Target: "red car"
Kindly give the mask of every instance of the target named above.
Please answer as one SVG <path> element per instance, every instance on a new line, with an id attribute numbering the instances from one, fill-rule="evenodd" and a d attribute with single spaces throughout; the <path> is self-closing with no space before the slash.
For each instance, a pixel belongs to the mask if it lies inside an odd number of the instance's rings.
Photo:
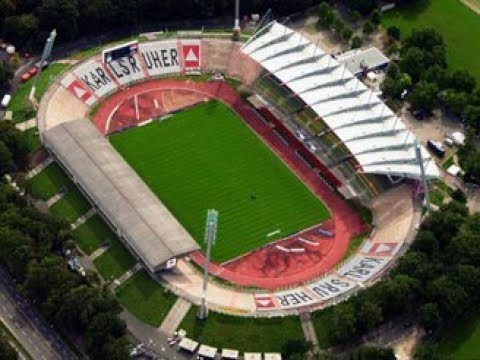
<path id="1" fill-rule="evenodd" d="M 31 78 L 35 76 L 38 72 L 38 68 L 37 66 L 33 66 L 31 69 L 24 73 L 21 77 L 22 82 L 26 82 L 27 81 Z"/>

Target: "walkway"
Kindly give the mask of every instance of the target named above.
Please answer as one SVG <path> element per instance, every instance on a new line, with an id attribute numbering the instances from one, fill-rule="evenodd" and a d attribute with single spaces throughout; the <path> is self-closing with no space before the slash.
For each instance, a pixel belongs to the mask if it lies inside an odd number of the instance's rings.
<path id="1" fill-rule="evenodd" d="M 168 336 L 172 335 L 174 331 L 176 331 L 183 319 L 191 308 L 192 304 L 184 299 L 179 297 L 175 303 L 172 307 L 159 328 L 159 331 L 163 333 Z"/>
<path id="2" fill-rule="evenodd" d="M 34 168 L 29 171 L 26 176 L 26 180 L 28 180 L 30 179 L 42 171 L 47 167 L 54 161 L 53 157 L 49 156 L 42 162 Z"/>
<path id="3" fill-rule="evenodd" d="M 20 123 L 18 123 L 15 125 L 17 129 L 18 129 L 21 131 L 25 131 L 29 129 L 33 128 L 37 126 L 37 120 L 36 118 L 32 118 L 30 119 Z"/>
<path id="4" fill-rule="evenodd" d="M 108 247 L 100 247 L 88 256 L 89 260 L 92 262 L 97 258 L 99 257 L 109 249 Z"/>
<path id="5" fill-rule="evenodd" d="M 66 194 L 65 192 L 61 192 L 63 193 L 58 193 L 54 195 L 46 201 L 47 206 L 50 207 L 54 205 L 57 202 L 63 198 Z"/>
<path id="6" fill-rule="evenodd" d="M 300 314 L 300 319 L 301 325 L 304 335 L 306 341 L 312 344 L 313 344 L 313 352 L 317 354 L 320 350 L 316 333 L 314 326 L 311 319 L 311 315 L 309 312 L 305 312 Z"/>
<path id="7" fill-rule="evenodd" d="M 81 216 L 72 223 L 71 224 L 71 229 L 72 231 L 76 229 L 76 228 L 84 223 L 94 215 L 95 215 L 97 211 L 96 210 L 95 208 L 90 208 L 85 214 Z"/>
<path id="8" fill-rule="evenodd" d="M 140 263 L 136 263 L 132 268 L 128 270 L 118 278 L 114 280 L 110 286 L 110 289 L 113 291 L 122 284 L 130 278 L 136 273 L 142 269 L 142 264 Z"/>

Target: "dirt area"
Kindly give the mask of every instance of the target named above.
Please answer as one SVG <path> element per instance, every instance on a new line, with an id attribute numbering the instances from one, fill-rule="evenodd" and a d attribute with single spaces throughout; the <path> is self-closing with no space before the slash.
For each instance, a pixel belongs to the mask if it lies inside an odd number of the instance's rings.
<path id="1" fill-rule="evenodd" d="M 416 346 L 424 335 L 423 331 L 418 330 L 417 328 L 413 328 L 411 332 L 408 333 L 403 337 L 399 339 L 394 343 L 392 344 L 397 360 L 408 360 L 413 359 Z"/>
<path id="2" fill-rule="evenodd" d="M 480 15 L 480 0 L 460 0 L 463 4 L 470 8 L 471 10 Z"/>
<path id="3" fill-rule="evenodd" d="M 450 119 L 441 110 L 435 110 L 432 117 L 421 120 L 415 119 L 411 113 L 407 110 L 407 106 L 404 106 L 400 111 L 400 115 L 407 128 L 409 128 L 424 145 L 426 144 L 427 140 L 433 140 L 441 142 L 446 138 L 444 137 L 456 131 L 465 132 L 463 124 L 458 121 Z M 443 161 L 447 159 L 456 152 L 456 147 L 452 147 L 444 146 L 446 153 Z M 442 161 L 438 161 L 439 165 Z M 440 160 L 437 157 L 436 160 Z"/>

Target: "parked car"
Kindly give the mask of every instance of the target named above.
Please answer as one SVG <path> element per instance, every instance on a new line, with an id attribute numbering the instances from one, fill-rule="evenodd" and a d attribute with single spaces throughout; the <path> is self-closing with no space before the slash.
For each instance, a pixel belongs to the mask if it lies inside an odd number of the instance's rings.
<path id="1" fill-rule="evenodd" d="M 23 74 L 22 73 L 21 80 L 22 82 L 26 82 L 33 76 L 31 75 L 30 74 L 28 71 L 26 72 Z"/>
<path id="2" fill-rule="evenodd" d="M 2 107 L 5 108 L 9 105 L 11 99 L 11 95 L 9 94 L 5 94 L 2 99 L 1 104 Z"/>
<path id="3" fill-rule="evenodd" d="M 444 144 L 450 147 L 452 147 L 454 145 L 454 141 L 449 137 L 446 137 L 444 140 Z"/>
<path id="4" fill-rule="evenodd" d="M 427 146 L 430 151 L 437 156 L 441 158 L 442 156 L 443 158 L 445 154 L 445 150 L 440 142 L 430 140 L 427 141 Z"/>

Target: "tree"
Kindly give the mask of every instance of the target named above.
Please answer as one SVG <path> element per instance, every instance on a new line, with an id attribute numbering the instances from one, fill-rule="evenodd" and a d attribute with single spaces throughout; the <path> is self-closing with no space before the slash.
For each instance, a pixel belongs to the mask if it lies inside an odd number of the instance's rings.
<path id="1" fill-rule="evenodd" d="M 333 10 L 327 3 L 323 2 L 319 7 L 318 18 L 318 23 L 321 27 L 329 29 L 333 24 L 336 17 L 336 16 Z"/>
<path id="2" fill-rule="evenodd" d="M 39 22 L 37 18 L 34 14 L 30 13 L 25 14 L 12 16 L 8 17 L 4 20 L 3 29 L 3 35 L 5 39 L 13 43 L 18 47 L 32 48 L 35 40 L 32 34 L 38 34 L 39 30 Z"/>
<path id="3" fill-rule="evenodd" d="M 0 64 L 0 91 L 6 91 L 8 87 L 9 82 L 13 77 L 13 68 L 11 64 L 9 62 L 5 61 L 1 61 Z"/>
<path id="4" fill-rule="evenodd" d="M 8 148 L 3 141 L 0 140 L 0 176 L 2 176 L 7 173 L 11 171 L 15 168 L 15 165 L 12 154 Z"/>
<path id="5" fill-rule="evenodd" d="M 389 37 L 395 40 L 400 40 L 400 34 L 401 36 L 400 30 L 398 27 L 394 26 L 389 26 L 387 29 L 387 33 Z"/>
<path id="6" fill-rule="evenodd" d="M 446 108 L 454 114 L 459 115 L 463 112 L 468 104 L 468 95 L 463 92 L 458 92 L 451 90 L 447 90 L 444 94 L 443 99 Z"/>
<path id="7" fill-rule="evenodd" d="M 18 355 L 15 349 L 9 343 L 7 338 L 0 333 L 0 359 L 5 360 L 16 360 L 18 359 Z"/>
<path id="8" fill-rule="evenodd" d="M 356 335 L 357 330 L 355 325 L 357 321 L 356 317 L 356 313 L 354 307 L 349 303 L 343 303 L 334 307 L 333 314 L 333 321 L 331 325 L 331 329 L 330 334 L 332 338 L 335 342 L 341 343 L 346 341 L 350 339 Z"/>
<path id="9" fill-rule="evenodd" d="M 347 27 L 345 28 L 344 28 L 342 32 L 342 36 L 343 40 L 348 41 L 350 40 L 353 34 L 353 30 L 351 28 Z"/>
<path id="10" fill-rule="evenodd" d="M 369 35 L 375 31 L 376 27 L 374 23 L 372 21 L 368 20 L 364 23 L 363 28 L 363 33 Z"/>
<path id="11" fill-rule="evenodd" d="M 376 0 L 346 0 L 345 5 L 352 10 L 357 11 L 363 15 L 367 15 L 371 13 L 378 5 L 378 1 Z"/>
<path id="12" fill-rule="evenodd" d="M 412 249 L 419 251 L 427 255 L 428 257 L 435 258 L 438 256 L 440 248 L 438 241 L 435 236 L 432 232 L 428 230 L 423 231 L 419 232 L 416 238 L 414 243 L 412 245 Z"/>
<path id="13" fill-rule="evenodd" d="M 436 107 L 437 107 L 439 102 L 438 95 L 439 90 L 437 85 L 435 84 L 424 82 L 419 82 L 414 88 L 410 94 L 408 99 L 413 110 L 421 110 L 432 111 Z"/>
<path id="14" fill-rule="evenodd" d="M 402 54 L 402 58 L 400 62 L 400 67 L 402 71 L 409 74 L 416 83 L 427 68 L 424 64 L 424 54 L 421 49 L 416 47 L 411 47 L 407 52 Z"/>
<path id="15" fill-rule="evenodd" d="M 333 27 L 336 32 L 338 37 L 341 37 L 342 35 L 343 30 L 345 29 L 345 25 L 343 21 L 339 15 L 335 15 L 335 17 L 333 23 Z"/>
<path id="16" fill-rule="evenodd" d="M 459 159 L 459 163 L 461 167 L 465 172 L 465 180 L 480 184 L 480 151 L 477 150 L 474 143 L 474 130 L 468 132 L 466 140 L 465 145 L 459 149 L 458 154 Z"/>
<path id="17" fill-rule="evenodd" d="M 362 47 L 363 43 L 362 39 L 358 36 L 354 36 L 352 39 L 351 45 L 352 49 L 356 49 Z"/>
<path id="18" fill-rule="evenodd" d="M 358 314 L 358 319 L 359 327 L 365 331 L 363 332 L 369 332 L 371 331 L 382 322 L 383 318 L 382 312 L 382 308 L 376 303 L 371 301 L 363 301 L 361 302 Z"/>
<path id="19" fill-rule="evenodd" d="M 480 106 L 468 105 L 465 109 L 464 116 L 465 114 L 465 120 L 469 127 L 471 127 L 477 134 L 480 133 Z"/>
<path id="20" fill-rule="evenodd" d="M 476 81 L 474 77 L 467 71 L 463 70 L 458 70 L 453 73 L 448 77 L 447 82 L 447 86 L 451 89 L 460 92 L 471 93 L 475 89 L 476 85 Z"/>
<path id="21" fill-rule="evenodd" d="M 432 331 L 438 329 L 442 320 L 441 316 L 440 316 L 437 303 L 428 303 L 421 306 L 419 313 L 419 324 L 423 327 L 428 331 Z"/>
<path id="22" fill-rule="evenodd" d="M 282 353 L 285 357 L 286 359 L 290 359 L 295 356 L 302 356 L 299 358 L 304 358 L 306 353 L 311 349 L 311 344 L 306 342 L 304 339 L 296 339 L 294 340 L 289 340 L 285 342 L 282 349 Z"/>
<path id="23" fill-rule="evenodd" d="M 381 13 L 379 9 L 376 9 L 371 13 L 370 18 L 370 19 L 373 24 L 377 26 L 380 25 L 381 21 Z"/>

